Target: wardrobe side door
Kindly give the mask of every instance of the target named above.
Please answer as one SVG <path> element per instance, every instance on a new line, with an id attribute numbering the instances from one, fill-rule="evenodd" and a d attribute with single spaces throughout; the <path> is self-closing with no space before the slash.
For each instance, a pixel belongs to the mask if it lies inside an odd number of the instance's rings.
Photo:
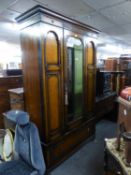
<path id="1" fill-rule="evenodd" d="M 87 99 L 86 101 L 87 107 L 86 109 L 89 114 L 89 112 L 93 113 L 94 112 L 95 98 L 95 89 L 96 73 L 96 59 L 95 46 L 93 42 L 92 41 L 87 43 L 86 52 L 86 67 L 88 68 L 86 68 L 87 86 L 86 92 L 87 94 Z"/>
<path id="2" fill-rule="evenodd" d="M 45 118 L 46 126 L 47 134 L 46 132 L 47 137 L 46 140 L 50 141 L 60 136 L 62 132 L 63 124 L 63 74 L 63 64 L 62 59 L 63 55 L 63 48 L 62 44 L 63 36 L 63 30 L 60 28 L 52 26 L 53 25 L 44 24 L 42 27 L 44 32 L 44 36 L 43 53 L 44 61 L 43 65 L 44 79 L 43 85 L 45 90 L 44 89 L 44 94 L 45 114 Z"/>

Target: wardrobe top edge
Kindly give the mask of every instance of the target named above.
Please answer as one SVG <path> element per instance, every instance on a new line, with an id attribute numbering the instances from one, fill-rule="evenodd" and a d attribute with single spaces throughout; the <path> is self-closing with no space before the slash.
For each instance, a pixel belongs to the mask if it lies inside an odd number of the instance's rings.
<path id="1" fill-rule="evenodd" d="M 31 17 L 34 15 L 39 13 L 41 15 L 45 15 L 43 14 L 50 16 L 48 17 L 53 17 L 58 19 L 61 20 L 62 20 L 69 23 L 80 26 L 81 27 L 96 33 L 100 33 L 102 32 L 92 27 L 81 22 L 68 17 L 55 11 L 48 8 L 44 7 L 40 5 L 37 5 L 27 11 L 23 13 L 17 17 L 15 18 L 17 22 L 22 24 L 22 23 L 26 21 Z"/>

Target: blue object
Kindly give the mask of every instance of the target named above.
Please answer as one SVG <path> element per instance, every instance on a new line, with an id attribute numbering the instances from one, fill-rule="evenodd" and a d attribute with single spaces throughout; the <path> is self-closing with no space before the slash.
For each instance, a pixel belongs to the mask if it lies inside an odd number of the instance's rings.
<path id="1" fill-rule="evenodd" d="M 16 122 L 16 126 L 14 144 L 14 149 L 16 153 L 15 160 L 10 161 L 6 162 L 0 163 L 0 175 L 44 175 L 46 169 L 42 151 L 38 132 L 37 128 L 34 123 L 30 122 L 29 121 L 29 114 L 23 111 L 12 111 L 12 110 L 5 113 L 7 118 L 15 122 Z"/>
<path id="2" fill-rule="evenodd" d="M 20 110 L 11 110 L 3 114 L 6 118 L 19 125 L 24 125 L 29 123 L 29 116 L 27 112 Z"/>

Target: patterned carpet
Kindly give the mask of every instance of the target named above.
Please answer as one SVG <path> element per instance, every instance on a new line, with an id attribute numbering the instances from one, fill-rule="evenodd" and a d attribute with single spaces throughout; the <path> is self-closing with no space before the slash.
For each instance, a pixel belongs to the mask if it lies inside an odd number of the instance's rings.
<path id="1" fill-rule="evenodd" d="M 116 136 L 116 124 L 117 123 L 106 120 L 101 120 L 96 126 L 96 135 L 94 140 L 90 142 L 85 145 L 77 152 L 67 160 L 51 172 L 51 175 L 103 175 L 104 156 L 104 138 L 111 138 Z"/>

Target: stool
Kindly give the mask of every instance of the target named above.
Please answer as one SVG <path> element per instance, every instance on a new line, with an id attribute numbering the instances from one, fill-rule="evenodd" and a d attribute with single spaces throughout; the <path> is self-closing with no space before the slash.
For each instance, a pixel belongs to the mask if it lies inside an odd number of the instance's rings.
<path id="1" fill-rule="evenodd" d="M 117 142 L 116 138 L 112 138 L 114 139 L 105 139 L 105 143 L 104 160 L 104 165 L 105 175 L 131 175 L 131 167 L 126 166 L 124 159 L 125 161 L 125 151 L 124 153 L 125 146 L 123 141 L 120 142 L 122 142 L 121 147 L 119 152 L 116 148 L 117 148 Z"/>

